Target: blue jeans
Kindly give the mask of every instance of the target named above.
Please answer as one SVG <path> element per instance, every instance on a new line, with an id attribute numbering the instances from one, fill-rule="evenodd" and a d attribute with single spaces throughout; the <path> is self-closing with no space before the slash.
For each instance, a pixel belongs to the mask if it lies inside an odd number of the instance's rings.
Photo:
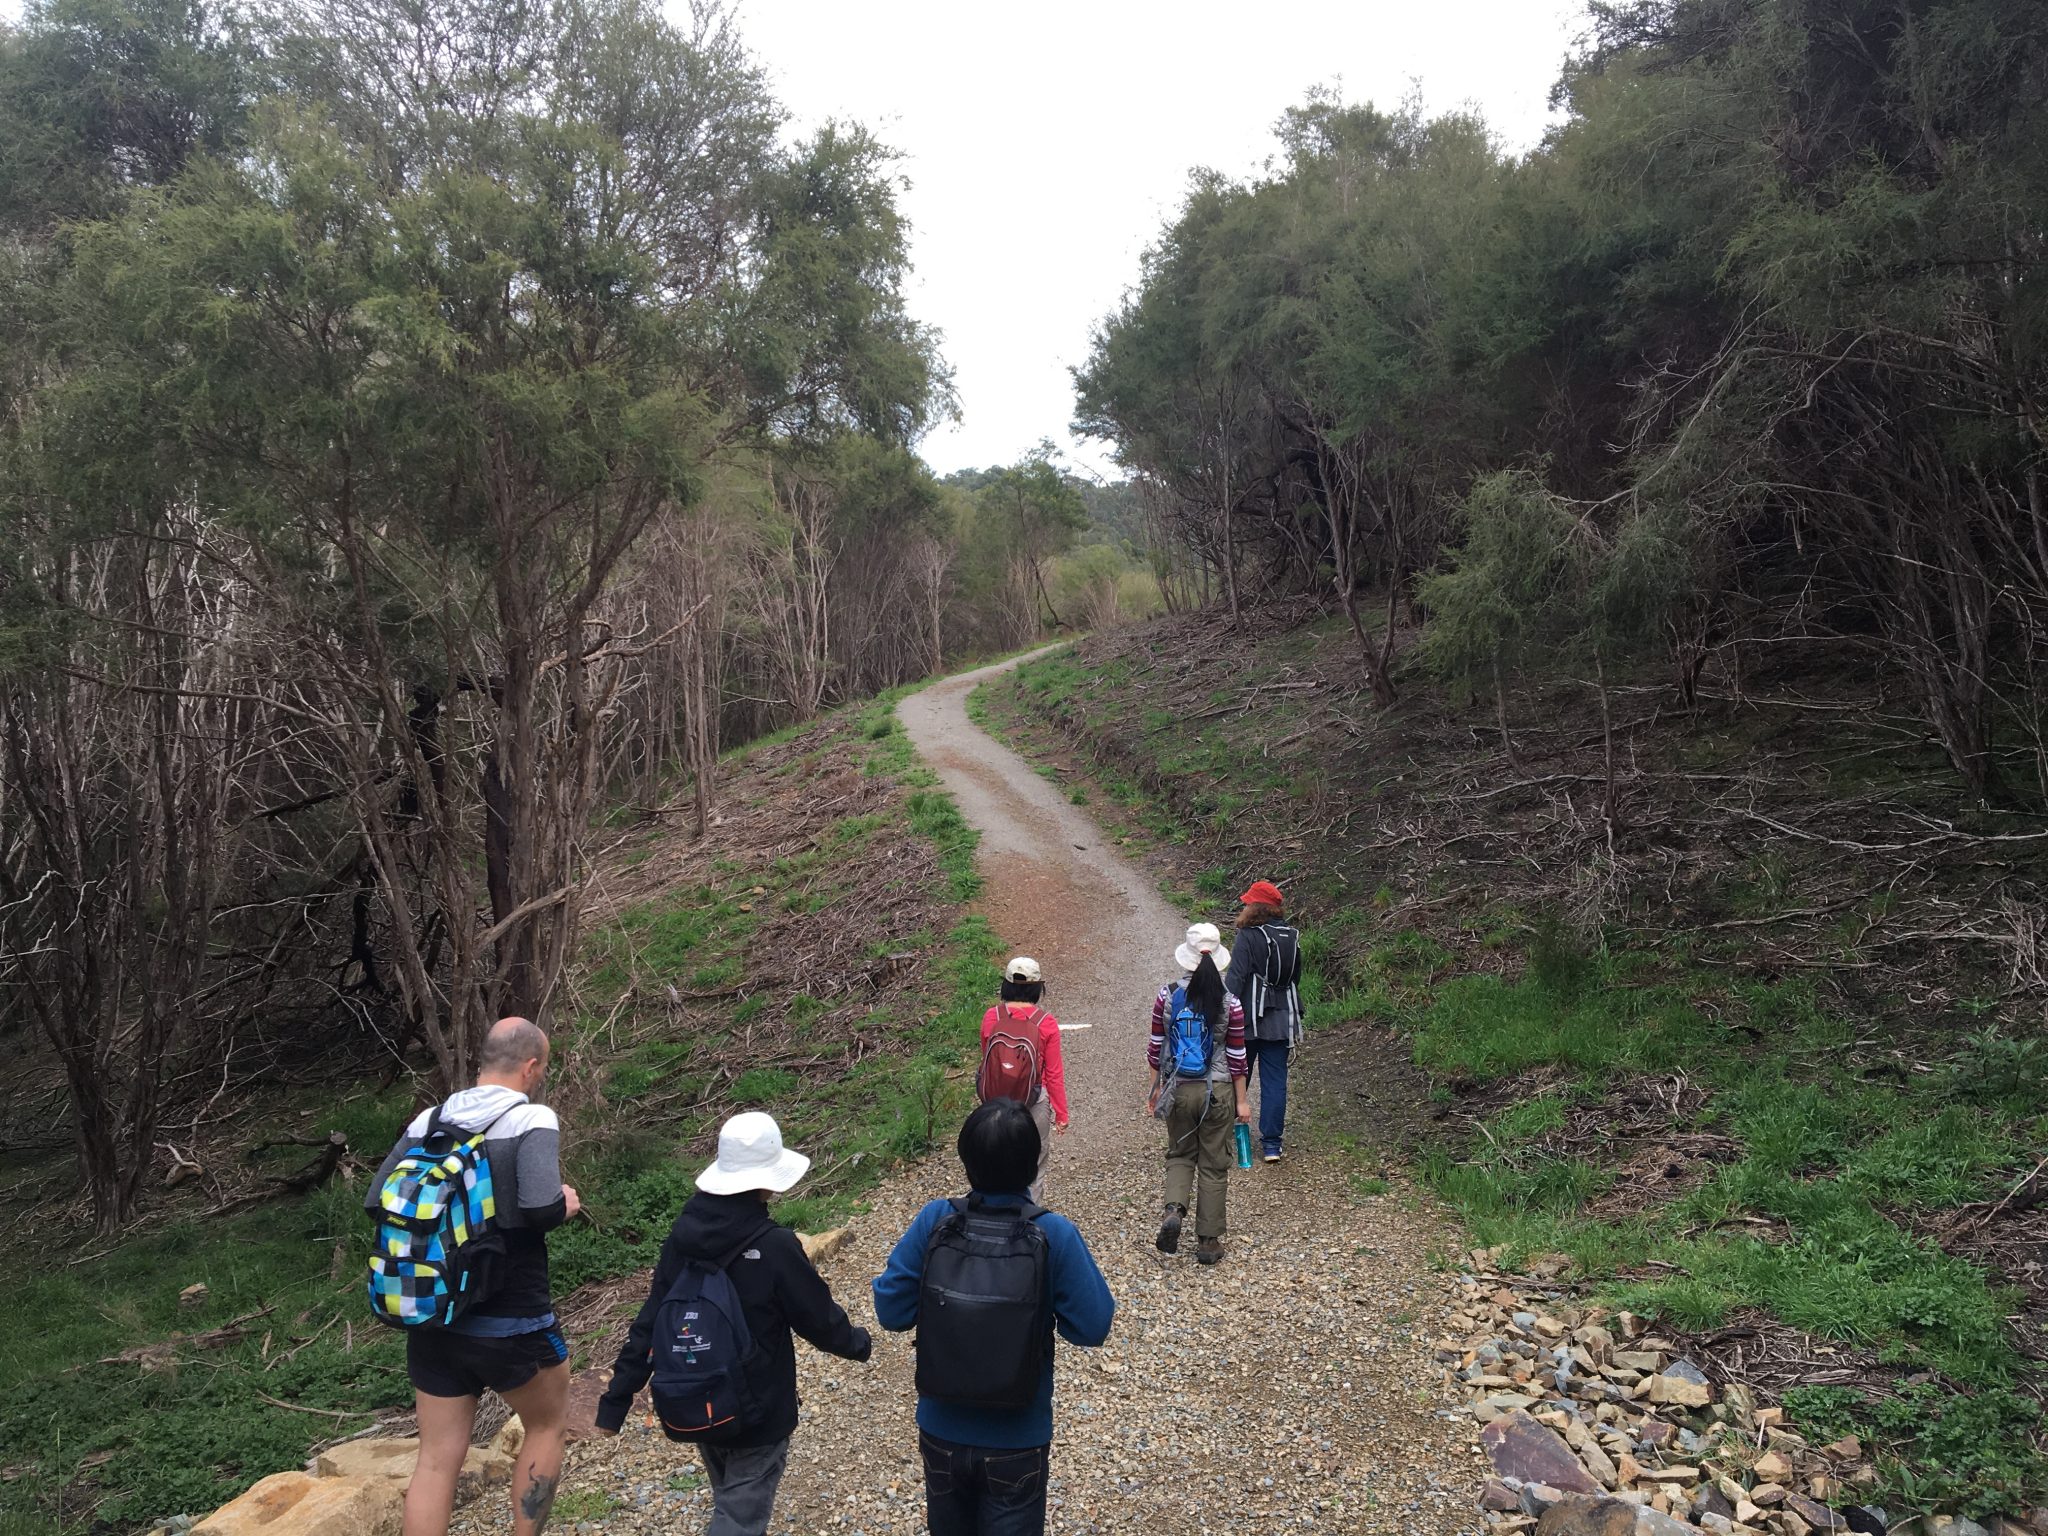
<path id="1" fill-rule="evenodd" d="M 1049 1446 L 1009 1449 L 965 1446 L 920 1431 L 920 1450 L 925 1472 L 928 1530 L 931 1536 L 1042 1536 L 1046 1526 Z"/>
<path id="2" fill-rule="evenodd" d="M 1286 1040 L 1257 1040 L 1248 1038 L 1245 1043 L 1250 1065 L 1259 1082 L 1259 1132 L 1264 1153 L 1277 1153 L 1282 1150 L 1291 1046 Z"/>

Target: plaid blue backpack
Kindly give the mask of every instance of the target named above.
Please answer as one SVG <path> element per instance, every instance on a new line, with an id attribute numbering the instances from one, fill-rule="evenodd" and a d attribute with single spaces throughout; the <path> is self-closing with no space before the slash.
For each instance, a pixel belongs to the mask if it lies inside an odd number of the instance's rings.
<path id="1" fill-rule="evenodd" d="M 441 1107 L 435 1107 L 422 1134 L 393 1167 L 380 1189 L 367 1291 L 372 1313 L 378 1321 L 397 1327 L 447 1326 L 484 1298 L 506 1246 L 497 1228 L 490 1164 L 484 1150 L 486 1129 L 466 1134 L 443 1124 Z"/>

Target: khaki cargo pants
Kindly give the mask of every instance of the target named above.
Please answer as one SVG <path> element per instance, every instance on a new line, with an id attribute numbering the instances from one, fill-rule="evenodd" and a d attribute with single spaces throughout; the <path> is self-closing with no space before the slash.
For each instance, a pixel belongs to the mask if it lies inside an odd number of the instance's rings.
<path id="1" fill-rule="evenodd" d="M 1228 1173 L 1233 1162 L 1232 1130 L 1236 1117 L 1233 1085 L 1228 1082 L 1177 1082 L 1166 1118 L 1167 1134 L 1165 1203 L 1193 1209 L 1197 1238 L 1222 1238 L 1225 1230 Z"/>

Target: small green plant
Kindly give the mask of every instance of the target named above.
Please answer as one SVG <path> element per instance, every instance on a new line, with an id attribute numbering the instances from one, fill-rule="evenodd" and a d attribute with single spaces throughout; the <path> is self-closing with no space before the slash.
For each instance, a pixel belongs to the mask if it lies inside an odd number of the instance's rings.
<path id="1" fill-rule="evenodd" d="M 607 1490 L 597 1489 L 573 1489 L 557 1496 L 553 1508 L 553 1517 L 563 1524 L 600 1520 L 622 1507 L 622 1501 Z"/>
<path id="2" fill-rule="evenodd" d="M 1546 1095 L 1520 1102 L 1503 1111 L 1494 1122 L 1493 1133 L 1501 1144 L 1533 1140 L 1564 1125 L 1566 1114 L 1565 1103 L 1553 1096 Z"/>
<path id="3" fill-rule="evenodd" d="M 1774 849 L 1759 854 L 1750 864 L 1740 888 L 1738 904 L 1751 915 L 1767 915 L 1782 910 L 1791 891 L 1792 875 L 1790 863 L 1781 852 Z"/>
<path id="4" fill-rule="evenodd" d="M 2040 1103 L 2048 1094 L 2048 1042 L 2036 1037 L 2009 1035 L 1992 1026 L 1967 1037 L 1957 1055 L 1947 1064 L 1946 1073 L 1951 1093 L 1961 1101 L 1972 1104 L 2025 1106 Z"/>
<path id="5" fill-rule="evenodd" d="M 733 1082 L 731 1096 L 735 1103 L 751 1107 L 783 1103 L 795 1092 L 799 1082 L 793 1073 L 780 1068 L 752 1068 L 740 1074 Z"/>
<path id="6" fill-rule="evenodd" d="M 658 1078 L 658 1073 L 650 1067 L 633 1063 L 623 1063 L 613 1069 L 606 1086 L 607 1095 L 615 1099 L 630 1099 L 645 1093 Z"/>
<path id="7" fill-rule="evenodd" d="M 1885 1501 L 1913 1509 L 1956 1509 L 1975 1519 L 2035 1505 L 2048 1490 L 2048 1461 L 2039 1445 L 2044 1418 L 2039 1404 L 2007 1387 L 1992 1387 L 1964 1396 L 1929 1381 L 1906 1386 L 1896 1397 L 1874 1403 L 1840 1386 L 1792 1387 L 1783 1398 L 1788 1415 L 1801 1432 L 1815 1442 L 1855 1435 L 1877 1448 Z"/>

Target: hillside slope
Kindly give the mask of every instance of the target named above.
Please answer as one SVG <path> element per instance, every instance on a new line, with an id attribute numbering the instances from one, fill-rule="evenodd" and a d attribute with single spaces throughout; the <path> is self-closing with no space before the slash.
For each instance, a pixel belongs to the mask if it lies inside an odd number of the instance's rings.
<path id="1" fill-rule="evenodd" d="M 729 762 L 716 825 L 693 842 L 686 815 L 623 813 L 597 832 L 582 959 L 564 999 L 542 1019 L 556 1043 L 548 1096 L 563 1118 L 565 1174 L 582 1191 L 587 1215 L 551 1240 L 556 1293 L 581 1364 L 618 1307 L 622 1280 L 648 1265 L 727 1114 L 739 1106 L 771 1109 L 817 1158 L 817 1172 L 778 1214 L 813 1229 L 836 1222 L 898 1161 L 921 1154 L 954 1116 L 964 1091 L 952 1076 L 996 975 L 990 933 L 963 905 L 974 890 L 973 833 L 915 762 L 885 698 L 756 745 Z M 369 1233 L 358 1208 L 368 1174 L 424 1090 L 424 1066 L 337 1050 L 296 1077 L 230 1084 L 178 1144 L 199 1171 L 154 1192 L 146 1219 L 108 1248 L 85 1245 L 62 1165 L 33 1164 L 14 1174 L 5 1240 L 24 1263 L 0 1340 L 0 1528 L 132 1530 L 174 1513 L 203 1514 L 264 1474 L 299 1465 L 315 1445 L 377 1426 L 403 1433 L 411 1402 L 398 1338 L 371 1325 L 359 1292 Z M 337 1176 L 314 1193 L 226 1208 L 338 1131 L 350 1148 Z M 40 1090 L 29 1074 L 12 1086 L 25 1100 Z"/>
<path id="2" fill-rule="evenodd" d="M 2048 1349 L 2047 1045 L 2041 1032 L 2041 822 L 1963 808 L 1937 757 L 1863 676 L 1774 678 L 1763 661 L 1685 714 L 1656 679 L 1626 679 L 1610 689 L 1608 725 L 1592 688 L 1560 687 L 1508 707 L 1445 697 L 1414 676 L 1399 707 L 1376 713 L 1356 680 L 1350 636 L 1319 621 L 1234 637 L 1216 617 L 1194 614 L 1094 639 L 981 692 L 983 716 L 1156 862 L 1162 883 L 1222 922 L 1253 875 L 1279 879 L 1306 928 L 1314 971 L 1306 1074 L 1353 1105 L 1348 1130 L 1413 1159 L 1483 1245 L 1504 1244 L 1510 1262 L 1561 1252 L 1581 1288 L 1655 1315 L 1722 1379 L 1743 1379 L 1818 1425 L 1861 1429 L 1897 1502 L 2017 1509 L 2048 1491 L 2037 1406 Z"/>

